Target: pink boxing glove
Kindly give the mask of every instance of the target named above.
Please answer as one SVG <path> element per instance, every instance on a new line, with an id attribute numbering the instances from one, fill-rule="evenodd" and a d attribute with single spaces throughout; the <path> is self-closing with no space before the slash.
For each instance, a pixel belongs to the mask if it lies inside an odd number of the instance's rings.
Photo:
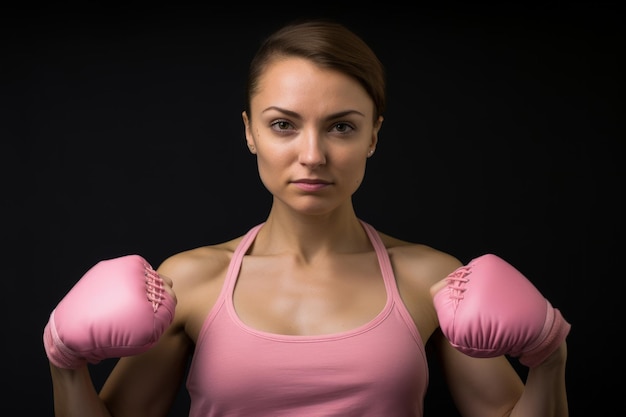
<path id="1" fill-rule="evenodd" d="M 129 255 L 99 262 L 85 273 L 54 309 L 44 329 L 43 340 L 46 353 L 51 363 L 61 368 L 74 369 L 87 363 L 95 364 L 106 358 L 110 358 L 134 355 L 144 352 L 154 345 L 173 320 L 177 300 L 164 290 L 162 279 L 144 258 L 138 255 Z"/>
<path id="2" fill-rule="evenodd" d="M 544 361 L 563 341 L 569 333 L 571 326 L 529 280 L 510 264 L 493 254 L 487 254 L 472 260 L 468 265 L 459 268 L 446 277 L 446 285 L 435 293 L 433 299 L 442 331 L 451 344 L 460 351 L 472 357 L 493 357 L 506 354 L 512 357 L 517 357 L 521 363 L 531 368 Z"/>

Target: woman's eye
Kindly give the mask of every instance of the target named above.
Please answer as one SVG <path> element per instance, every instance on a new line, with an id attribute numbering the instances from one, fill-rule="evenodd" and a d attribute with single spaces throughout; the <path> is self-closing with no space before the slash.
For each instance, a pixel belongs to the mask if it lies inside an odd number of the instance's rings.
<path id="1" fill-rule="evenodd" d="M 284 130 L 288 130 L 292 128 L 292 125 L 288 122 L 283 120 L 279 120 L 274 122 L 271 124 L 272 129 L 280 131 Z"/>
<path id="2" fill-rule="evenodd" d="M 333 130 L 334 130 L 340 133 L 347 133 L 353 130 L 353 128 L 350 124 L 344 123 L 338 123 L 333 126 Z"/>

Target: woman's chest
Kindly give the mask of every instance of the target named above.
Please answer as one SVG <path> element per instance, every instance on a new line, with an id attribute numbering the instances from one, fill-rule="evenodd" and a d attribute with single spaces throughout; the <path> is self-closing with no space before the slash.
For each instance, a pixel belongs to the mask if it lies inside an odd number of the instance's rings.
<path id="1" fill-rule="evenodd" d="M 252 328 L 270 333 L 289 335 L 314 335 L 338 333 L 358 327 L 372 320 L 383 310 L 388 299 L 388 291 L 375 256 L 345 256 L 341 263 L 337 260 L 303 266 L 288 262 L 277 262 L 271 263 L 266 260 L 252 260 L 242 266 L 233 293 L 234 310 L 241 322 Z"/>

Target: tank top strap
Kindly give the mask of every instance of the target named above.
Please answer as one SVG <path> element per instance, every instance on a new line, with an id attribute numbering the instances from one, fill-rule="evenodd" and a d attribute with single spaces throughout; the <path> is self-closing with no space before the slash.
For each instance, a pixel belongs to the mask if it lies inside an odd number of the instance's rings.
<path id="1" fill-rule="evenodd" d="M 233 293 L 234 288 L 241 266 L 242 260 L 255 238 L 260 228 L 263 226 L 264 222 L 251 228 L 244 236 L 236 248 L 234 252 L 227 271 L 223 288 L 222 295 L 231 294 Z"/>
<path id="2" fill-rule="evenodd" d="M 360 220 L 361 223 L 368 236 L 377 256 L 383 279 L 388 295 L 395 301 L 400 301 L 400 296 L 395 277 L 387 249 L 381 239 L 380 236 L 374 227 L 362 220 Z"/>

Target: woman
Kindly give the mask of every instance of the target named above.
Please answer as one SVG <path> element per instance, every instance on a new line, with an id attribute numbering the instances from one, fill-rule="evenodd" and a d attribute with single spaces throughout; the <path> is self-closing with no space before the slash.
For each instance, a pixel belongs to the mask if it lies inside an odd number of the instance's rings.
<path id="1" fill-rule="evenodd" d="M 469 285 L 475 285 L 466 299 L 475 296 L 477 269 L 468 282 L 464 267 L 455 257 L 424 245 L 403 241 L 381 233 L 357 217 L 351 198 L 363 180 L 368 158 L 375 152 L 385 109 L 384 69 L 374 53 L 358 36 L 339 24 L 314 20 L 286 26 L 268 38 L 252 60 L 249 75 L 247 108 L 242 114 L 248 148 L 256 156 L 260 178 L 274 198 L 267 220 L 234 240 L 173 255 L 159 266 L 157 273 L 138 255 L 97 264 L 56 307 L 44 332 L 44 343 L 50 360 L 56 416 L 166 416 L 182 383 L 186 383 L 191 399 L 190 416 L 421 416 L 428 380 L 425 343 L 435 345 L 455 403 L 462 416 L 568 416 L 565 378 L 567 322 L 514 271 L 510 271 L 515 288 L 523 287 L 529 303 L 549 313 L 551 320 L 522 317 L 520 321 L 534 332 L 526 338 L 517 331 L 514 346 L 508 344 L 510 326 L 496 335 L 457 320 L 477 321 L 477 311 L 456 314 L 470 302 L 460 301 Z M 76 308 L 95 299 L 97 292 L 110 290 L 114 300 L 129 292 L 132 306 L 103 304 L 89 324 L 76 324 Z M 108 357 L 121 357 L 99 393 L 94 388 L 87 365 Z M 145 282 L 153 310 L 144 314 L 145 294 L 111 278 L 121 276 Z M 524 382 L 504 354 L 515 356 L 531 367 Z M 489 310 L 490 298 L 480 307 Z M 183 381 L 189 360 L 189 376 Z M 148 336 L 136 336 L 147 329 Z"/>

